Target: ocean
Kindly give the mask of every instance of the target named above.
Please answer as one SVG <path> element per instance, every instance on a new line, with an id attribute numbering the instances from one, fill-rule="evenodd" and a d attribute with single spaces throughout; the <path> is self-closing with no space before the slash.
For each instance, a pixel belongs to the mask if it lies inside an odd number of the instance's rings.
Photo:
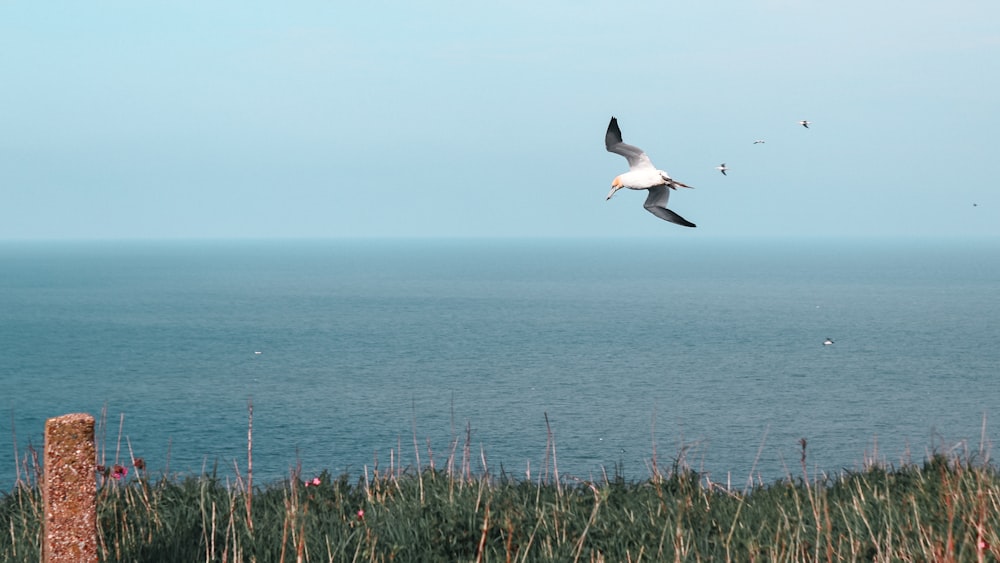
<path id="1" fill-rule="evenodd" d="M 584 480 L 619 474 L 630 480 L 648 479 L 654 458 L 662 470 L 679 462 L 730 486 L 858 470 L 871 461 L 889 464 L 918 463 L 932 453 L 990 456 L 1000 405 L 1000 240 L 855 240 L 701 239 L 684 234 L 653 239 L 201 241 L 1 242 L 0 256 L 0 444 L 0 492 L 10 490 L 30 446 L 40 453 L 45 419 L 72 412 L 88 412 L 101 420 L 99 455 L 107 464 L 141 456 L 152 474 L 184 475 L 212 471 L 227 479 L 246 471 L 248 403 L 253 402 L 253 476 L 258 484 L 285 478 L 293 472 L 361 475 L 378 467 L 446 466 L 450 454 L 460 463 L 467 444 L 473 470 L 533 479 L 544 471 L 550 433 L 560 474 Z"/>

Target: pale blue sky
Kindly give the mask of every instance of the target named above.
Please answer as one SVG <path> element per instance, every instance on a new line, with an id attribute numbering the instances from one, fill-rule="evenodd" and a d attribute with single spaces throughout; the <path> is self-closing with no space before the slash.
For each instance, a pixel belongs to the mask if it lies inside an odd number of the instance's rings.
<path id="1" fill-rule="evenodd" d="M 993 168 L 1000 151 L 1000 4 L 995 0 L 887 1 L 567 2 L 508 2 L 485 8 L 466 2 L 96 2 L 0 2 L 0 239 L 472 236 L 934 236 L 1000 236 L 1000 198 Z M 618 116 L 625 141 L 644 148 L 657 166 L 697 189 L 674 193 L 669 206 L 699 226 L 688 230 L 657 219 L 642 208 L 645 192 L 623 191 L 605 202 L 611 179 L 626 169 L 625 159 L 604 151 L 604 133 L 611 115 Z M 723 161 L 731 168 L 727 178 L 713 168 Z M 809 131 L 796 124 L 802 118 L 814 122 Z"/>

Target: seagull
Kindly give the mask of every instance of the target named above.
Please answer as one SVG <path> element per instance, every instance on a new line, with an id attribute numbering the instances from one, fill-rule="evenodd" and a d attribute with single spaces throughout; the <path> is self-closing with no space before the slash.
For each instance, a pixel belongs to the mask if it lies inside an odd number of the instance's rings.
<path id="1" fill-rule="evenodd" d="M 615 177 L 612 183 L 612 188 L 605 200 L 609 200 L 620 189 L 625 188 L 650 191 L 643 207 L 659 218 L 682 226 L 691 227 L 697 226 L 666 207 L 669 196 L 669 190 L 679 187 L 690 188 L 692 187 L 672 179 L 665 171 L 656 169 L 647 155 L 639 148 L 622 142 L 622 135 L 616 118 L 612 117 L 606 133 L 605 143 L 608 151 L 625 157 L 629 165 L 629 171 Z"/>
<path id="2" fill-rule="evenodd" d="M 726 175 L 726 172 L 728 169 L 725 164 L 726 163 L 723 163 L 718 166 L 714 168 L 718 169 L 723 175 Z"/>
<path id="3" fill-rule="evenodd" d="M 822 343 L 825 345 L 830 345 L 834 344 L 834 341 L 832 339 L 828 338 L 826 338 L 826 340 Z"/>
<path id="4" fill-rule="evenodd" d="M 762 139 L 758 139 L 753 141 L 753 144 L 764 144 L 765 142 L 766 141 Z"/>
<path id="5" fill-rule="evenodd" d="M 800 120 L 798 123 L 804 127 L 807 128 L 809 128 L 809 124 L 813 123 L 807 120 Z"/>

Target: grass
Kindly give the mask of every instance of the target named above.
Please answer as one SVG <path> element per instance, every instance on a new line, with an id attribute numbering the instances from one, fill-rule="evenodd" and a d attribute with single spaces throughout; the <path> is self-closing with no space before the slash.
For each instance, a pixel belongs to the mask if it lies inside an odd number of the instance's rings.
<path id="1" fill-rule="evenodd" d="M 252 470 L 223 479 L 214 472 L 195 477 L 151 477 L 141 461 L 132 459 L 133 471 L 119 479 L 98 477 L 98 542 L 101 561 L 175 562 L 218 561 L 294 562 L 305 561 L 423 562 L 442 561 L 997 561 L 1000 556 L 1000 474 L 988 460 L 935 454 L 922 463 L 895 468 L 872 464 L 862 471 L 810 478 L 805 473 L 805 442 L 802 475 L 734 492 L 676 461 L 665 470 L 652 463 L 652 474 L 646 481 L 627 481 L 615 475 L 589 482 L 559 475 L 550 439 L 551 456 L 542 473 L 533 479 L 491 474 L 484 462 L 474 472 L 468 444 L 456 456 L 456 440 L 446 466 L 367 468 L 361 477 L 291 474 L 288 479 L 261 486 L 252 485 Z M 37 486 L 37 467 L 27 464 L 14 489 L 0 498 L 0 558 L 4 561 L 40 560 L 41 497 Z M 252 463 L 252 431 L 248 438 L 248 462 Z"/>

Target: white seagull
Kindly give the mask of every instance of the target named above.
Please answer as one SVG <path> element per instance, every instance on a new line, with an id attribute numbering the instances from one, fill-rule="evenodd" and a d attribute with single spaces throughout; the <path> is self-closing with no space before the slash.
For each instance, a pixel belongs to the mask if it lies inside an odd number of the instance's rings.
<path id="1" fill-rule="evenodd" d="M 726 163 L 723 163 L 718 166 L 714 168 L 718 169 L 723 175 L 726 175 L 726 170 L 727 172 L 728 168 L 725 164 Z"/>
<path id="2" fill-rule="evenodd" d="M 626 157 L 629 165 L 629 171 L 615 177 L 612 183 L 612 187 L 606 199 L 609 200 L 619 189 L 626 188 L 637 190 L 648 190 L 649 193 L 643 207 L 659 218 L 682 226 L 691 227 L 697 226 L 666 207 L 669 196 L 669 190 L 679 187 L 690 188 L 692 187 L 672 179 L 665 171 L 656 169 L 647 155 L 639 148 L 622 142 L 622 135 L 616 118 L 612 117 L 606 133 L 606 149 L 610 152 Z"/>
<path id="3" fill-rule="evenodd" d="M 827 337 L 823 343 L 825 345 L 830 345 L 834 344 L 834 341 L 832 339 L 828 338 Z"/>
<path id="4" fill-rule="evenodd" d="M 811 122 L 807 120 L 800 120 L 798 123 L 804 127 L 809 129 L 809 125 L 813 122 Z"/>

